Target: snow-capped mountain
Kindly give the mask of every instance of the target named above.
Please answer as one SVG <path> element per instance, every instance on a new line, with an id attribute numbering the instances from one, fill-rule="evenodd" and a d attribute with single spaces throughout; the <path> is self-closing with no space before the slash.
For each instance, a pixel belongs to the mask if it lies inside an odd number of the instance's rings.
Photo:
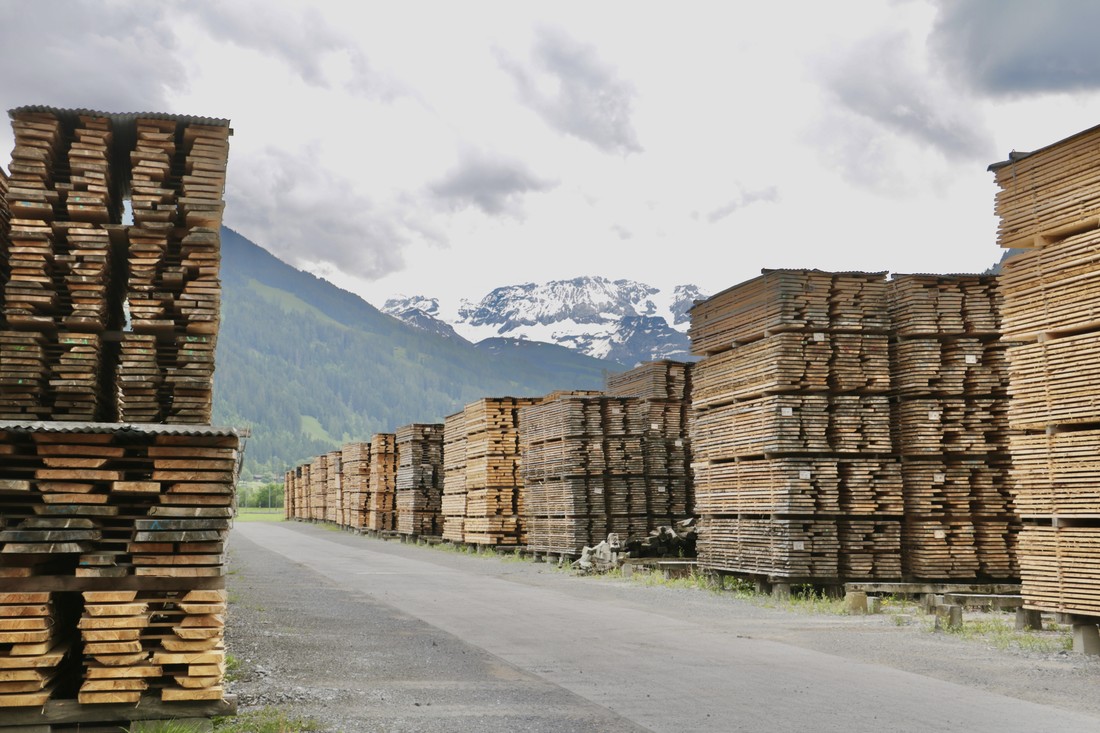
<path id="1" fill-rule="evenodd" d="M 438 299 L 419 296 L 407 297 L 401 296 L 387 300 L 381 310 L 386 313 L 421 329 L 448 338 L 460 338 L 451 325 L 441 318 Z"/>
<path id="2" fill-rule="evenodd" d="M 442 317 L 438 299 L 421 296 L 393 298 L 381 310 L 423 328 L 439 328 L 424 319 L 452 328 L 459 336 L 476 343 L 487 339 L 500 338 L 544 342 L 565 346 L 594 357 L 612 360 L 629 367 L 641 362 L 662 359 L 690 360 L 686 331 L 689 324 L 687 312 L 695 301 L 704 297 L 695 285 L 677 285 L 670 294 L 643 283 L 589 276 L 538 284 L 530 283 L 497 288 L 478 301 L 462 300 L 453 319 Z"/>

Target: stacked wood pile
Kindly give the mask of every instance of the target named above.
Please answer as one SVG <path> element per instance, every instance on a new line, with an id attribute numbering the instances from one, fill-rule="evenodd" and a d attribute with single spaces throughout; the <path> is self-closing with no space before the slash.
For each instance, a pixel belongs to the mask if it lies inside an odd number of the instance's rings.
<path id="1" fill-rule="evenodd" d="M 442 501 L 444 471 L 443 466 L 443 450 L 444 424 L 411 424 L 398 428 L 396 432 L 397 471 L 396 476 L 396 501 L 397 531 L 402 534 L 420 536 L 440 536 L 443 524 Z"/>
<path id="2" fill-rule="evenodd" d="M 609 375 L 606 382 L 608 396 L 634 397 L 647 401 L 649 415 L 646 421 L 645 460 L 648 503 L 654 514 L 650 530 L 676 519 L 682 519 L 694 514 L 694 485 L 691 467 L 692 453 L 690 441 L 691 425 L 694 415 L 692 407 L 692 364 L 663 360 L 644 364 L 620 374 Z"/>
<path id="3" fill-rule="evenodd" d="M 1011 579 L 1019 576 L 1015 550 L 1019 526 L 1008 483 L 1007 363 L 1000 325 L 1001 300 L 995 276 L 965 275 L 894 275 L 887 296 L 895 334 L 890 347 L 895 396 L 894 421 L 896 447 L 902 459 L 905 511 L 903 530 L 903 568 L 907 577 L 922 579 Z"/>
<path id="4" fill-rule="evenodd" d="M 219 316 L 219 240 L 229 134 L 228 121 L 165 115 L 116 115 L 80 110 L 22 108 L 10 111 L 15 140 L 9 177 L 0 180 L 0 513 L 0 706 L 40 706 L 45 721 L 65 723 L 50 712 L 55 698 L 76 696 L 78 704 L 139 704 L 157 696 L 183 718 L 201 702 L 223 700 L 225 543 L 232 515 L 240 445 L 236 431 L 209 427 L 215 343 Z M 123 225 L 123 199 L 130 194 L 135 223 Z"/>
<path id="5" fill-rule="evenodd" d="M 8 237 L 0 249 L 0 273 L 4 274 L 0 320 L 0 419 L 42 419 L 209 424 L 220 293 L 218 274 L 220 228 L 229 132 L 228 121 L 174 116 L 138 117 L 45 108 L 23 108 L 11 111 L 15 145 L 0 212 Z M 122 226 L 123 196 L 129 186 L 135 224 Z M 112 278 L 124 272 L 123 282 Z"/>
<path id="6" fill-rule="evenodd" d="M 0 708 L 42 706 L 52 697 L 64 680 L 66 669 L 71 673 L 76 636 L 72 610 L 67 609 L 61 594 L 46 591 L 42 592 L 0 592 Z"/>
<path id="7" fill-rule="evenodd" d="M 365 528 L 374 531 L 394 531 L 396 527 L 396 488 L 398 459 L 395 433 L 384 433 L 372 435 L 368 486 L 367 511 Z"/>
<path id="8" fill-rule="evenodd" d="M 1005 261 L 1000 280 L 1004 300 L 1003 325 L 1005 339 L 1022 343 L 1008 348 L 1012 473 L 1017 508 L 1024 521 L 1019 543 L 1019 561 L 1025 607 L 1100 618 L 1100 461 L 1100 407 L 1093 366 L 1100 358 L 1100 318 L 1096 295 L 1100 287 L 1100 190 L 1093 177 L 1100 128 L 1094 128 L 1029 154 L 1015 155 L 1009 161 L 993 166 L 998 186 L 996 212 L 1000 219 L 999 240 L 1004 247 L 1030 247 Z"/>
<path id="9" fill-rule="evenodd" d="M 371 457 L 371 443 L 353 442 L 344 445 L 341 452 L 343 499 L 345 507 L 344 512 L 347 519 L 346 526 L 358 531 L 367 528 L 369 512 Z"/>
<path id="10" fill-rule="evenodd" d="M 223 697 L 225 544 L 231 522 L 240 440 L 233 430 L 200 426 L 134 425 L 125 426 L 1 421 L 0 430 L 0 575 L 6 592 L 0 596 L 0 650 L 0 671 L 0 705 L 43 705 L 55 691 L 77 690 L 80 703 L 132 703 L 153 692 L 163 701 L 219 700 Z"/>
<path id="11" fill-rule="evenodd" d="M 341 451 L 337 450 L 326 453 L 326 478 L 323 490 L 325 499 L 324 521 L 343 527 L 342 518 L 343 512 L 341 490 L 342 468 L 341 462 L 342 456 Z"/>
<path id="12" fill-rule="evenodd" d="M 309 501 L 306 518 L 315 521 L 324 521 L 326 514 L 326 495 L 328 464 L 328 454 L 321 454 L 314 458 L 309 467 Z"/>
<path id="13" fill-rule="evenodd" d="M 466 445 L 465 412 L 461 411 L 446 417 L 444 423 L 443 462 L 443 492 L 441 500 L 441 510 L 443 517 L 442 537 L 446 540 L 457 543 L 464 542 L 466 507 Z"/>
<path id="14" fill-rule="evenodd" d="M 701 516 L 698 541 L 700 564 L 707 568 L 787 580 L 817 580 L 897 578 L 900 574 L 901 477 L 890 434 L 889 320 L 886 310 L 886 281 L 882 273 L 834 273 L 798 270 L 765 270 L 762 276 L 727 290 L 692 308 L 692 352 L 704 358 L 692 368 L 692 401 L 696 412 L 691 432 L 694 459 L 696 512 Z"/>
<path id="15" fill-rule="evenodd" d="M 298 486 L 301 474 L 301 466 L 285 471 L 284 474 L 284 520 L 298 517 L 298 495 L 300 490 Z"/>
<path id="16" fill-rule="evenodd" d="M 646 401 L 627 397 L 585 397 L 563 396 L 524 408 L 519 415 L 527 547 L 532 550 L 577 555 L 585 545 L 596 545 L 614 531 L 624 541 L 645 537 L 650 530 L 683 518 L 682 512 L 674 518 L 670 513 L 670 494 L 677 494 L 681 511 L 686 497 L 684 472 L 670 477 L 664 446 L 646 447 L 647 442 L 664 443 L 659 428 L 650 431 L 650 405 Z M 650 481 L 647 471 L 651 466 L 661 472 Z M 685 457 L 682 447 L 678 462 L 683 469 Z"/>
<path id="17" fill-rule="evenodd" d="M 520 545 L 526 542 L 522 520 L 524 511 L 522 478 L 520 469 L 519 412 L 524 407 L 535 404 L 540 400 L 532 398 L 499 397 L 481 399 L 464 407 L 462 421 L 445 421 L 445 443 L 456 446 L 464 442 L 465 454 L 463 472 L 465 513 L 463 520 L 463 543 L 494 545 Z M 454 531 L 447 528 L 450 519 L 445 518 L 444 537 L 454 536 Z M 459 430 L 465 439 L 447 431 Z M 453 500 L 448 509 L 454 510 L 457 500 Z"/>

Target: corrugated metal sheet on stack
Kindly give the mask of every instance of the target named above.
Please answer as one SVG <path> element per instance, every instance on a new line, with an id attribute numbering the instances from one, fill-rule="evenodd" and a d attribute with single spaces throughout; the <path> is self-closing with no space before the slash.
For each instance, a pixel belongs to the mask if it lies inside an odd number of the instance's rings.
<path id="1" fill-rule="evenodd" d="M 160 203 L 153 205 L 143 176 L 149 165 L 130 167 L 142 122 L 134 115 L 28 107 L 10 111 L 16 143 L 0 210 L 11 236 L 0 244 L 0 528 L 0 617 L 11 619 L 30 613 L 25 661 L 48 672 L 21 677 L 20 691 L 0 685 L 0 706 L 40 706 L 52 725 L 67 722 L 53 707 L 55 695 L 76 696 L 80 703 L 133 703 L 154 694 L 183 716 L 222 701 L 225 543 L 231 516 L 240 446 L 237 431 L 209 426 L 217 310 L 218 240 L 229 133 L 228 120 L 150 114 L 178 151 L 157 163 Z M 148 270 L 139 239 L 150 228 L 166 236 L 161 270 Z M 159 298 L 166 324 L 152 326 L 137 293 Z M 122 225 L 123 196 L 131 190 L 136 224 Z M 176 613 L 190 603 L 208 609 L 192 618 Z M 164 366 L 168 393 L 148 375 Z M 171 364 L 158 363 L 162 351 L 171 352 Z M 156 634 L 142 631 L 158 616 Z M 183 662 L 180 650 L 205 664 Z M 4 669 L 14 668 L 4 648 Z"/>
<path id="2" fill-rule="evenodd" d="M 710 569 L 786 580 L 827 581 L 899 577 L 900 571 L 901 477 L 890 439 L 888 337 L 884 275 L 880 273 L 832 273 L 809 270 L 765 270 L 761 276 L 726 290 L 691 309 L 692 353 L 705 357 L 692 368 L 692 399 L 695 415 L 691 433 L 694 462 L 696 512 L 700 515 L 699 564 Z"/>
<path id="3" fill-rule="evenodd" d="M 396 480 L 397 531 L 402 534 L 417 536 L 440 536 L 443 527 L 442 500 L 444 472 L 443 454 L 444 424 L 412 424 L 401 427 L 396 430 L 396 449 L 398 458 Z"/>
<path id="4" fill-rule="evenodd" d="M 519 413 L 522 408 L 539 402 L 537 398 L 498 397 L 481 399 L 466 406 L 463 412 L 462 430 L 465 435 L 465 463 L 464 468 L 465 516 L 463 522 L 463 543 L 494 545 L 524 545 L 522 478 L 520 470 Z"/>
<path id="5" fill-rule="evenodd" d="M 692 455 L 690 443 L 690 434 L 693 411 L 691 407 L 691 363 L 662 360 L 644 364 L 622 373 L 607 376 L 607 393 L 612 396 L 636 397 L 645 401 L 648 412 L 644 437 L 646 489 L 650 531 L 694 515 L 694 485 L 691 467 Z"/>
<path id="6" fill-rule="evenodd" d="M 1013 579 L 1019 576 L 1015 550 L 1019 526 L 1009 486 L 1006 346 L 1000 335 L 1000 297 L 995 276 L 969 275 L 894 275 L 889 287 L 889 306 L 895 337 L 890 345 L 895 399 L 895 442 L 902 461 L 905 507 L 903 534 L 903 564 L 906 577 L 923 579 Z"/>
<path id="7" fill-rule="evenodd" d="M 1005 261 L 1000 278 L 1004 339 L 1020 343 L 1008 349 L 1012 470 L 1017 509 L 1024 521 L 1018 554 L 1025 607 L 1100 619 L 1100 451 L 1100 405 L 1097 369 L 1100 357 L 1100 187 L 1094 179 L 1100 140 L 1100 128 L 1093 128 L 1032 153 L 1013 155 L 1011 160 L 993 166 L 997 183 L 996 212 L 1000 219 L 999 242 L 1003 247 L 1028 248 Z"/>
<path id="8" fill-rule="evenodd" d="M 374 434 L 370 442 L 371 450 L 368 487 L 366 529 L 374 531 L 394 531 L 396 527 L 396 485 L 398 460 L 396 445 L 396 436 L 392 433 Z"/>

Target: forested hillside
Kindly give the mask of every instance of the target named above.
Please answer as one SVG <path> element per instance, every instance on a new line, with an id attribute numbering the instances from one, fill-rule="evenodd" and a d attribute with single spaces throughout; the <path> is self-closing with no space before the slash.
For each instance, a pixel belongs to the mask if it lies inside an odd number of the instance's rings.
<path id="1" fill-rule="evenodd" d="M 384 314 L 355 295 L 307 273 L 296 270 L 230 229 L 222 229 L 223 302 L 215 378 L 214 423 L 252 428 L 245 455 L 245 473 L 280 473 L 288 467 L 351 440 L 367 440 L 372 433 L 391 430 L 405 423 L 437 421 L 481 396 L 540 395 L 556 389 L 601 389 L 606 372 L 622 368 L 554 345 L 516 342 L 488 344 L 481 347 L 418 330 Z"/>

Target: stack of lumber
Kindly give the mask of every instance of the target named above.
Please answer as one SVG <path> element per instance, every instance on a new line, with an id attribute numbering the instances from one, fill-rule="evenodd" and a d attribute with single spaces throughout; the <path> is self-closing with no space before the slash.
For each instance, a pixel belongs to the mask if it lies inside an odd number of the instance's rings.
<path id="1" fill-rule="evenodd" d="M 441 512 L 443 516 L 442 536 L 446 540 L 457 543 L 464 542 L 464 535 L 466 508 L 466 444 L 465 413 L 462 411 L 446 417 L 444 423 L 443 462 L 443 493 L 441 499 Z"/>
<path id="2" fill-rule="evenodd" d="M 1005 248 L 1031 248 L 1057 244 L 1068 235 L 1100 227 L 1100 189 L 1093 174 L 1100 156 L 1096 144 L 1100 137 L 1100 127 L 1095 127 L 1030 153 L 1012 153 L 1009 160 L 989 166 L 999 188 L 995 200 L 995 212 L 999 219 L 998 244 Z"/>
<path id="3" fill-rule="evenodd" d="M 358 530 L 366 529 L 369 511 L 369 482 L 371 462 L 371 444 L 364 442 L 355 442 L 344 445 L 341 452 L 343 499 L 345 503 L 349 527 Z"/>
<path id="4" fill-rule="evenodd" d="M 1008 421 L 1015 432 L 1010 436 L 1013 489 L 1024 524 L 1019 540 L 1019 563 L 1025 607 L 1100 619 L 1100 570 L 1095 559 L 1100 556 L 1100 482 L 1100 397 L 1092 366 L 1100 357 L 1100 316 L 1096 295 L 1100 281 L 1100 186 L 1091 172 L 1095 169 L 1100 128 L 1092 128 L 1035 152 L 1013 155 L 1009 161 L 992 166 L 999 188 L 995 211 L 1000 218 L 999 241 L 1002 246 L 1030 248 L 1005 260 L 1000 280 L 1004 300 L 1003 327 L 1006 339 L 1023 342 L 1008 349 L 1010 379 Z"/>
<path id="5" fill-rule="evenodd" d="M 373 435 L 370 443 L 371 449 L 368 489 L 366 529 L 377 531 L 394 531 L 396 527 L 396 488 L 398 459 L 395 433 L 384 433 Z"/>
<path id="6" fill-rule="evenodd" d="M 1019 574 L 1014 551 L 1019 525 L 1008 482 L 1007 347 L 1000 334 L 1001 297 L 995 275 L 894 275 L 888 290 L 889 311 L 894 328 L 891 357 L 895 388 L 894 423 L 896 446 L 902 458 L 905 510 L 903 533 L 903 564 L 907 578 L 937 580 L 1013 579 Z"/>
<path id="7" fill-rule="evenodd" d="M 40 420 L 49 416 L 50 408 L 47 400 L 48 376 L 47 337 L 39 332 L 0 331 L 0 419 L 21 419 Z"/>
<path id="8" fill-rule="evenodd" d="M 883 306 L 886 285 L 883 273 L 832 273 L 813 270 L 764 270 L 761 276 L 728 289 L 692 307 L 689 333 L 693 354 L 701 356 L 725 351 L 740 343 L 756 341 L 766 335 L 790 330 L 836 332 L 843 331 L 883 333 L 888 329 L 888 320 Z"/>
<path id="9" fill-rule="evenodd" d="M 398 428 L 396 432 L 396 448 L 398 459 L 396 482 L 397 531 L 402 534 L 420 536 L 440 536 L 443 524 L 442 501 L 444 473 L 443 456 L 444 424 L 411 424 Z"/>
<path id="10" fill-rule="evenodd" d="M 152 691 L 165 701 L 222 699 L 225 551 L 232 513 L 240 446 L 237 434 L 229 429 L 194 426 L 29 423 L 0 421 L 0 572 L 5 591 L 0 598 L 0 704 L 42 705 L 53 693 L 73 690 L 81 704 L 120 703 L 135 704 Z M 21 697 L 7 697 L 17 680 Z M 59 674 L 72 682 L 53 684 Z M 47 584 L 61 589 L 42 593 Z M 74 644 L 79 629 L 81 653 Z"/>
<path id="11" fill-rule="evenodd" d="M 233 509 L 240 448 L 237 431 L 208 426 L 219 308 L 218 241 L 229 131 L 228 121 L 178 116 L 124 115 L 46 108 L 22 108 L 10 111 L 15 139 L 9 178 L 0 181 L 0 508 L 0 706 L 43 706 L 57 696 L 76 696 L 78 704 L 139 704 L 152 693 L 166 701 L 221 700 L 224 669 L 225 550 Z M 135 224 L 122 224 L 123 198 L 130 189 Z"/>
<path id="12" fill-rule="evenodd" d="M 55 184 L 55 174 L 63 183 L 67 176 L 64 149 L 68 140 L 57 117 L 43 113 L 22 113 L 11 116 L 15 142 L 9 167 L 11 178 L 7 193 L 7 206 L 11 214 L 10 245 L 6 267 L 9 277 L 4 286 L 4 318 L 10 328 L 47 333 L 56 325 L 55 318 L 62 316 L 55 278 L 60 275 L 54 261 L 58 236 L 51 225 L 57 219 L 63 219 L 63 205 Z"/>
<path id="13" fill-rule="evenodd" d="M 691 379 L 691 363 L 660 360 L 645 363 L 627 371 L 608 375 L 606 379 L 606 394 L 611 396 L 630 397 L 653 400 L 690 401 L 692 392 Z M 554 398 L 553 394 L 547 398 Z"/>
<path id="14" fill-rule="evenodd" d="M 84 670 L 78 698 L 82 704 L 137 704 L 147 690 L 153 690 L 164 701 L 218 700 L 225 694 L 221 683 L 225 668 L 224 625 L 226 599 L 225 590 L 193 590 L 189 591 L 84 591 L 84 612 L 79 624 L 84 656 Z"/>
<path id="15" fill-rule="evenodd" d="M 42 419 L 209 424 L 220 293 L 218 274 L 220 225 L 229 134 L 228 121 L 179 116 L 121 115 L 25 106 L 10 112 L 16 142 L 0 211 L 10 237 L 0 248 L 3 293 L 0 297 L 0 333 L 16 332 L 37 340 L 43 356 L 16 362 L 23 387 L 0 374 L 0 419 Z M 135 223 L 122 226 L 123 194 L 129 185 Z M 0 346 L 0 363 L 10 354 L 11 338 Z M 111 279 L 124 272 L 125 281 Z"/>
<path id="16" fill-rule="evenodd" d="M 519 419 L 528 549 L 536 551 L 577 555 L 585 545 L 596 545 L 614 531 L 623 542 L 643 538 L 658 526 L 671 525 L 686 515 L 686 452 L 679 438 L 681 406 L 669 400 L 650 401 L 631 397 L 586 397 L 562 396 L 523 408 Z M 676 419 L 662 420 L 667 409 L 673 409 Z"/>
<path id="17" fill-rule="evenodd" d="M 328 454 L 322 454 L 315 457 L 310 464 L 309 479 L 309 504 L 307 518 L 313 521 L 323 521 L 326 515 L 325 492 L 327 486 Z"/>
<path id="18" fill-rule="evenodd" d="M 523 514 L 523 486 L 520 468 L 519 421 L 520 409 L 540 401 L 534 398 L 499 397 L 481 399 L 465 406 L 462 428 L 465 434 L 465 515 L 463 525 L 463 542 L 471 544 L 498 545 L 515 545 L 524 543 Z"/>
<path id="19" fill-rule="evenodd" d="M 75 636 L 71 619 L 66 618 L 59 606 L 62 602 L 51 592 L 1 592 L 0 597 L 0 708 L 19 707 L 40 707 L 53 695 L 61 683 L 60 679 L 71 656 Z"/>
<path id="20" fill-rule="evenodd" d="M 700 521 L 697 545 L 700 561 L 709 568 L 731 570 L 749 575 L 783 578 L 833 578 L 837 577 L 840 546 L 836 521 L 810 518 L 726 517 L 703 516 Z"/>
<path id="21" fill-rule="evenodd" d="M 867 392 L 882 393 L 889 388 L 888 338 L 885 334 L 806 332 L 787 331 L 709 357 L 705 368 L 694 370 L 692 386 L 692 399 L 698 409 L 708 409 L 756 395 L 808 392 L 839 394 Z"/>
<path id="22" fill-rule="evenodd" d="M 607 376 L 607 395 L 638 398 L 647 401 L 649 414 L 644 442 L 648 504 L 653 515 L 652 531 L 670 518 L 675 520 L 695 515 L 694 481 L 691 467 L 692 453 L 690 437 L 694 412 L 692 408 L 693 376 L 691 363 L 663 360 L 643 364 L 625 372 Z"/>
<path id="23" fill-rule="evenodd" d="M 326 479 L 323 491 L 325 496 L 325 513 L 323 517 L 324 521 L 342 526 L 341 489 L 342 468 L 341 464 L 342 452 L 337 450 L 326 453 Z"/>
<path id="24" fill-rule="evenodd" d="M 215 427 L 178 432 L 163 426 L 131 426 L 122 431 L 103 426 L 70 431 L 16 423 L 0 422 L 0 449 L 5 457 L 0 468 L 0 507 L 7 527 L 0 532 L 0 573 L 10 578 L 37 575 L 65 575 L 89 578 L 109 578 L 130 576 L 172 578 L 219 577 L 224 574 L 224 547 L 232 509 L 239 448 L 235 432 Z"/>
<path id="25" fill-rule="evenodd" d="M 284 519 L 287 520 L 298 517 L 297 508 L 297 495 L 298 489 L 296 485 L 296 481 L 300 475 L 300 466 L 284 472 Z"/>
<path id="26" fill-rule="evenodd" d="M 219 256 L 222 202 L 230 129 L 226 126 L 193 123 L 183 126 L 171 119 L 140 119 L 136 120 L 137 145 L 131 153 L 134 225 L 129 231 L 129 277 L 127 299 L 133 333 L 157 336 L 157 362 L 160 374 L 161 408 L 171 422 L 202 423 L 209 422 L 214 353 L 220 305 Z"/>
<path id="27" fill-rule="evenodd" d="M 889 319 L 886 310 L 886 280 L 882 273 L 834 273 L 800 270 L 765 270 L 762 276 L 729 289 L 693 307 L 690 332 L 693 353 L 704 358 L 692 367 L 692 401 L 695 412 L 691 426 L 696 511 L 701 515 L 698 545 L 701 565 L 713 570 L 812 581 L 898 578 L 900 572 L 901 476 L 890 433 Z"/>

